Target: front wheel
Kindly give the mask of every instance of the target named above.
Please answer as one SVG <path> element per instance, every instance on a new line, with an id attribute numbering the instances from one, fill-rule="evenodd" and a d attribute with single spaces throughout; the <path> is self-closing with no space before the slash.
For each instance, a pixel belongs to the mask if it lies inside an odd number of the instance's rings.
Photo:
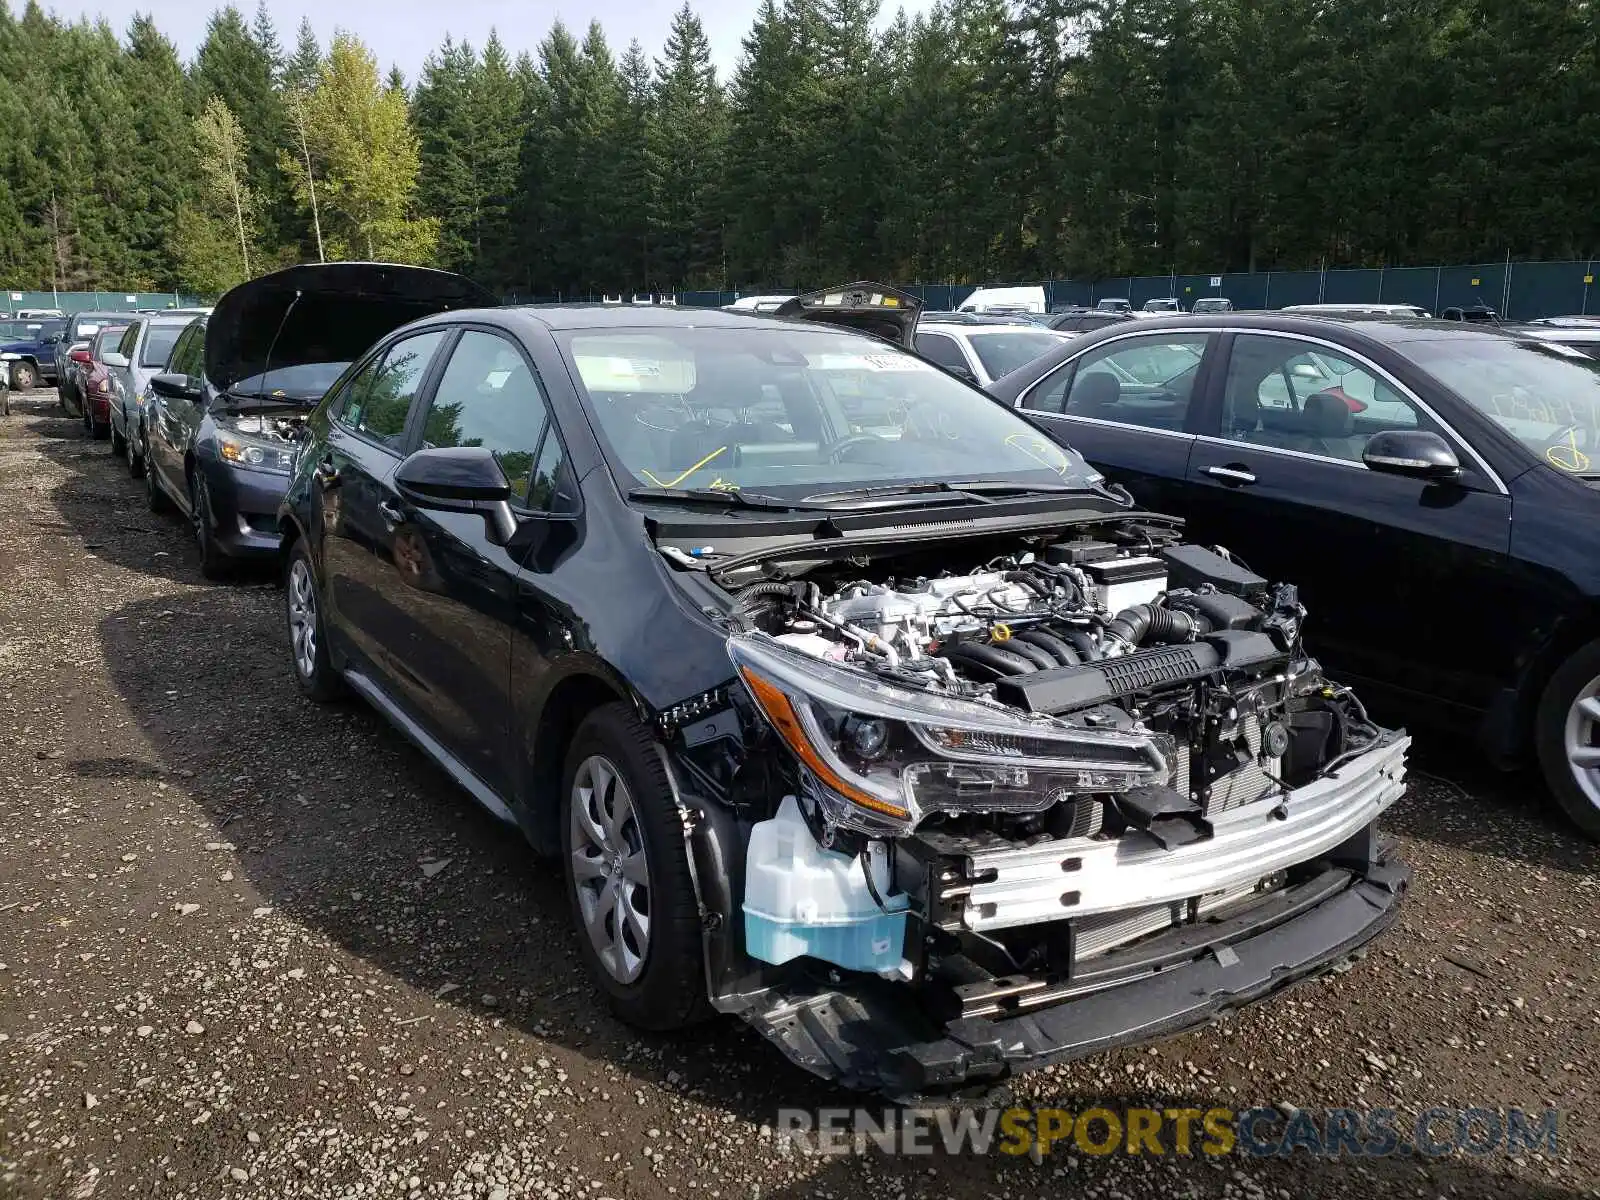
<path id="1" fill-rule="evenodd" d="M 201 572 L 207 580 L 218 580 L 225 577 L 230 565 L 226 556 L 216 542 L 213 515 L 209 498 L 209 491 L 201 474 L 197 470 L 190 479 L 191 516 Z"/>
<path id="2" fill-rule="evenodd" d="M 658 1030 L 680 1029 L 709 1015 L 699 919 L 679 814 L 650 730 L 620 701 L 597 708 L 582 722 L 569 748 L 564 776 L 563 853 L 568 890 L 582 957 L 617 1017 L 637 1027 Z"/>
<path id="3" fill-rule="evenodd" d="M 1600 841 L 1600 640 L 1582 647 L 1555 672 L 1542 695 L 1536 717 L 1535 740 L 1541 770 L 1551 791 L 1561 808 L 1589 839 Z"/>
<path id="4" fill-rule="evenodd" d="M 334 669 L 329 658 L 315 571 L 306 542 L 298 538 L 293 544 L 287 562 L 285 578 L 286 614 L 295 678 L 303 693 L 315 702 L 328 703 L 345 695 L 344 681 Z"/>
<path id="5" fill-rule="evenodd" d="M 111 451 L 114 456 L 121 457 L 127 455 L 127 439 L 117 427 L 115 422 L 111 422 L 110 427 Z"/>
<path id="6" fill-rule="evenodd" d="M 38 378 L 37 369 L 30 363 L 23 361 L 13 362 L 11 369 L 11 379 L 13 388 L 18 391 L 27 391 L 35 386 Z"/>
<path id="7" fill-rule="evenodd" d="M 144 473 L 144 460 L 140 451 L 138 439 L 131 434 L 123 438 L 124 455 L 130 476 L 136 479 L 141 477 Z"/>

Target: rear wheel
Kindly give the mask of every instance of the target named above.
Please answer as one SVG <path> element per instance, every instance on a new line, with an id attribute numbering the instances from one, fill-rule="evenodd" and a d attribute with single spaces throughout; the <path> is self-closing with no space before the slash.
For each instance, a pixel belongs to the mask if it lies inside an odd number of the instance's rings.
<path id="1" fill-rule="evenodd" d="M 1535 737 L 1540 766 L 1550 790 L 1567 816 L 1591 839 L 1600 841 L 1600 640 L 1580 648 L 1553 675 L 1544 692 L 1537 711 Z"/>
<path id="2" fill-rule="evenodd" d="M 149 444 L 147 438 L 143 444 L 144 475 L 146 488 L 147 505 L 150 511 L 156 513 L 169 512 L 173 505 L 159 484 L 159 478 L 149 451 Z"/>
<path id="3" fill-rule="evenodd" d="M 131 478 L 138 478 L 144 474 L 144 461 L 140 451 L 138 438 L 131 433 L 123 438 L 124 454 Z"/>
<path id="4" fill-rule="evenodd" d="M 580 950 L 591 973 L 615 1013 L 626 1022 L 646 1029 L 667 1030 L 684 1027 L 708 1015 L 698 908 L 692 885 L 680 817 L 649 729 L 620 701 L 597 708 L 581 723 L 568 752 L 564 779 L 563 860 Z"/>

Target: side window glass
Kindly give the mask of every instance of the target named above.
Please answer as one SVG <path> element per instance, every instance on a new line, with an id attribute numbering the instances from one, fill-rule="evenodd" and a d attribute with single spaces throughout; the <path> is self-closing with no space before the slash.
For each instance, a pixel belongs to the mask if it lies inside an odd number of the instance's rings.
<path id="1" fill-rule="evenodd" d="M 170 369 L 174 373 L 180 373 L 198 378 L 203 372 L 203 327 L 195 325 L 188 328 L 183 336 L 186 340 L 176 349 Z"/>
<path id="2" fill-rule="evenodd" d="M 547 505 L 560 461 L 560 446 L 555 436 L 543 437 L 549 421 L 547 405 L 536 378 L 514 345 L 500 336 L 470 329 L 462 335 L 441 378 L 425 420 L 423 436 L 424 447 L 485 447 L 496 455 L 518 502 L 540 509 Z M 536 457 L 540 469 L 548 472 L 541 501 L 540 482 L 535 476 Z"/>
<path id="3" fill-rule="evenodd" d="M 915 347 L 918 353 L 936 364 L 948 368 L 970 369 L 964 355 L 953 339 L 940 334 L 920 334 L 915 337 Z"/>
<path id="4" fill-rule="evenodd" d="M 1294 339 L 1241 334 L 1234 339 L 1225 385 L 1223 435 L 1234 440 L 1360 463 L 1368 439 L 1376 432 L 1387 430 L 1435 429 L 1433 423 L 1392 387 L 1363 366 L 1325 348 Z"/>
<path id="5" fill-rule="evenodd" d="M 398 452 L 403 446 L 408 414 L 431 361 L 445 337 L 445 330 L 420 334 L 400 341 L 386 351 L 363 388 L 351 392 L 350 402 L 344 412 L 344 424 Z"/>
<path id="6" fill-rule="evenodd" d="M 1115 340 L 1088 352 L 1079 360 L 1067 391 L 1063 410 L 1067 414 L 1143 427 L 1183 431 L 1191 397 L 1208 342 L 1208 334 L 1168 335 Z"/>
<path id="7" fill-rule="evenodd" d="M 1030 410 L 1060 414 L 1064 409 L 1067 393 L 1072 380 L 1075 363 L 1066 363 L 1038 384 L 1024 399 L 1023 407 Z"/>
<path id="8" fill-rule="evenodd" d="M 527 496 L 527 506 L 537 511 L 562 512 L 573 509 L 572 491 L 569 486 L 563 449 L 553 427 L 549 426 L 546 432 L 533 473 Z"/>
<path id="9" fill-rule="evenodd" d="M 364 409 L 365 397 L 379 364 L 378 360 L 374 360 L 361 368 L 348 379 L 330 407 L 330 414 L 334 420 L 352 430 L 356 429 Z"/>
<path id="10" fill-rule="evenodd" d="M 117 351 L 130 359 L 131 364 L 134 350 L 142 326 L 137 324 L 128 327 L 117 347 Z"/>

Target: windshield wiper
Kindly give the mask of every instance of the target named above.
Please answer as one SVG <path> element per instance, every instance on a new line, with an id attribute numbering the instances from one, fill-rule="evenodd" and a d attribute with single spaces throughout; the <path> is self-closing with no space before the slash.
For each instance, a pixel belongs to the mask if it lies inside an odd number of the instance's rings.
<path id="1" fill-rule="evenodd" d="M 810 506 L 762 493 L 704 488 L 637 487 L 627 493 L 631 500 L 658 500 L 730 508 L 745 508 L 775 511 L 792 511 Z"/>
<path id="2" fill-rule="evenodd" d="M 946 486 L 954 490 L 980 495 L 1008 495 L 1076 493 L 1092 491 L 1091 487 L 1078 484 L 1044 482 L 1038 483 L 1029 483 L 1001 480 L 961 480 L 949 482 Z"/>

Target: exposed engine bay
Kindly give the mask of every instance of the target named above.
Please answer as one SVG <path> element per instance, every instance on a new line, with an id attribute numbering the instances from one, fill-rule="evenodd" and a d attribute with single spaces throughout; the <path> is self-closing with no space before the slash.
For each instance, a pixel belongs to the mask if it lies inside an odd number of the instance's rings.
<path id="1" fill-rule="evenodd" d="M 931 569 L 939 547 L 922 546 L 749 584 L 733 594 L 728 645 L 755 723 L 788 752 L 762 762 L 745 795 L 753 807 L 743 892 L 744 951 L 757 961 L 803 969 L 807 961 L 914 985 L 927 1011 L 952 1021 L 1030 1013 L 1153 969 L 1141 954 L 1170 966 L 1193 959 L 1211 932 L 1285 906 L 1309 889 L 1368 883 L 1378 861 L 1373 821 L 1402 794 L 1406 735 L 1376 726 L 1350 690 L 1328 680 L 1300 643 L 1306 614 L 1292 585 L 1270 583 L 1224 553 L 1110 523 L 1057 539 L 1032 539 L 953 570 Z"/>

